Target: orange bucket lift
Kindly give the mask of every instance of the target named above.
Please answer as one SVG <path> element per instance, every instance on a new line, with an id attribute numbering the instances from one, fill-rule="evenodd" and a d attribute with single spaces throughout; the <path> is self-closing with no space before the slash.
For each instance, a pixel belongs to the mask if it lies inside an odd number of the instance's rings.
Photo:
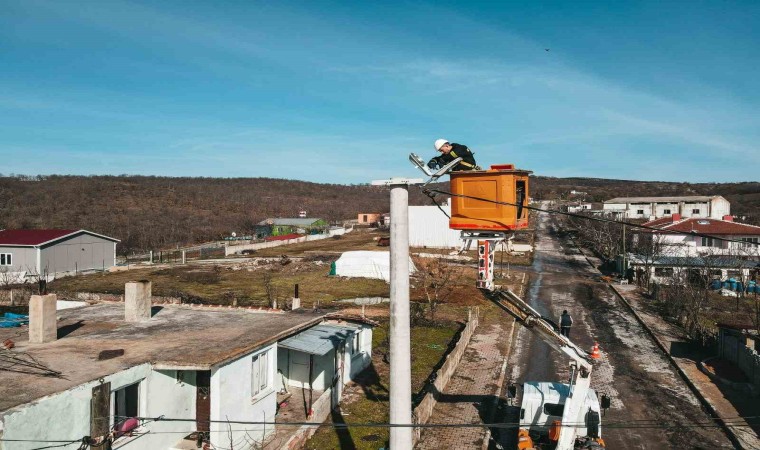
<path id="1" fill-rule="evenodd" d="M 512 164 L 504 164 L 492 165 L 488 170 L 459 171 L 450 172 L 463 158 L 457 158 L 435 172 L 430 171 L 419 156 L 412 153 L 408 159 L 430 178 L 424 185 L 437 181 L 442 175 L 450 174 L 451 211 L 449 227 L 455 230 L 461 230 L 461 237 L 466 243 L 463 250 L 468 249 L 472 241 L 478 241 L 478 273 L 477 288 L 493 290 L 495 286 L 493 282 L 494 252 L 498 243 L 507 240 L 507 233 L 528 227 L 529 178 L 532 171 L 518 169 Z"/>
<path id="2" fill-rule="evenodd" d="M 452 192 L 450 228 L 470 232 L 505 232 L 528 228 L 528 212 L 527 208 L 530 171 L 517 169 L 511 164 L 491 165 L 489 170 L 451 172 L 450 191 Z M 473 199 L 480 198 L 497 202 L 509 203 L 509 205 Z"/>

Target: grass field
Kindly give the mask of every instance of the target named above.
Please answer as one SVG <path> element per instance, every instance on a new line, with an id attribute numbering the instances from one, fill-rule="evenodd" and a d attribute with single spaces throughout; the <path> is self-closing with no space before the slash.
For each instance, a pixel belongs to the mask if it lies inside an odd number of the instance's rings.
<path id="1" fill-rule="evenodd" d="M 241 306 L 268 304 L 267 283 L 271 284 L 275 296 L 280 302 L 293 296 L 294 285 L 299 284 L 299 294 L 305 307 L 311 307 L 315 301 L 325 306 L 334 300 L 359 297 L 389 296 L 389 285 L 381 280 L 354 278 L 329 277 L 329 263 L 319 265 L 315 262 L 293 262 L 285 266 L 275 262 L 267 265 L 210 266 L 206 265 L 182 266 L 159 269 L 150 268 L 102 274 L 96 274 L 63 278 L 49 284 L 49 290 L 61 294 L 77 292 L 89 292 L 123 294 L 125 282 L 142 279 L 153 281 L 153 295 L 179 297 L 184 301 L 200 303 L 230 304 L 234 300 Z"/>
<path id="2" fill-rule="evenodd" d="M 346 394 L 339 410 L 327 423 L 375 422 L 380 423 L 389 422 L 388 390 L 389 386 L 389 367 L 384 361 L 384 355 L 388 350 L 387 336 L 389 323 L 385 318 L 379 327 L 375 328 L 373 334 L 373 366 L 365 372 L 360 382 L 362 388 Z M 412 393 L 417 393 L 422 387 L 435 366 L 441 361 L 450 343 L 460 329 L 460 325 L 452 320 L 433 324 L 429 323 L 412 327 Z M 387 446 L 390 431 L 386 428 L 352 428 L 340 430 L 325 425 L 307 443 L 305 448 L 315 450 L 349 448 L 364 450 L 375 450 Z"/>

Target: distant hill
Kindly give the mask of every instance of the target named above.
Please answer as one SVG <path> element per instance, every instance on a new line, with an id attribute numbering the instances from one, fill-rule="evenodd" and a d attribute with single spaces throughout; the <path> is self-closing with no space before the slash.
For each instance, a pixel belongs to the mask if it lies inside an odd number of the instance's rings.
<path id="1" fill-rule="evenodd" d="M 364 185 L 323 184 L 292 180 L 261 178 L 183 178 L 128 176 L 41 176 L 37 177 L 0 177 L 0 228 L 83 228 L 122 239 L 118 253 L 164 248 L 216 239 L 233 232 L 244 233 L 252 231 L 254 224 L 268 217 L 294 217 L 302 208 L 311 216 L 337 222 L 356 218 L 359 212 L 387 212 L 389 208 L 389 194 L 387 188 Z M 556 178 L 535 176 L 532 185 L 532 196 L 536 198 L 565 198 L 571 189 L 588 192 L 589 198 L 598 201 L 622 195 L 665 195 L 722 194 L 732 202 L 732 211 L 738 215 L 748 215 L 755 223 L 760 216 L 760 183 L 697 184 L 629 181 L 582 178 Z M 430 200 L 413 187 L 410 191 L 410 205 L 430 204 Z"/>

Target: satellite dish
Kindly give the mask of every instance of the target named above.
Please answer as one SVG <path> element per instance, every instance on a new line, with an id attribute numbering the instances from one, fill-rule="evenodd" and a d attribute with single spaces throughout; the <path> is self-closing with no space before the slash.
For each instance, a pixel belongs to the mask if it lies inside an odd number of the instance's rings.
<path id="1" fill-rule="evenodd" d="M 232 232 L 231 235 L 232 237 L 236 237 L 237 236 L 236 232 Z"/>

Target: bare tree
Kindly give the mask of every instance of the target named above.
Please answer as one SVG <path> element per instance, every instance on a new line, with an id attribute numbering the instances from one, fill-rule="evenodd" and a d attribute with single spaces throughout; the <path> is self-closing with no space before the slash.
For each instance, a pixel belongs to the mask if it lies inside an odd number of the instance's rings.
<path id="1" fill-rule="evenodd" d="M 451 292 L 450 286 L 453 278 L 453 268 L 441 258 L 419 258 L 416 263 L 418 269 L 415 276 L 425 292 L 431 321 L 435 321 L 435 314 L 438 304 L 444 301 L 450 296 Z"/>

